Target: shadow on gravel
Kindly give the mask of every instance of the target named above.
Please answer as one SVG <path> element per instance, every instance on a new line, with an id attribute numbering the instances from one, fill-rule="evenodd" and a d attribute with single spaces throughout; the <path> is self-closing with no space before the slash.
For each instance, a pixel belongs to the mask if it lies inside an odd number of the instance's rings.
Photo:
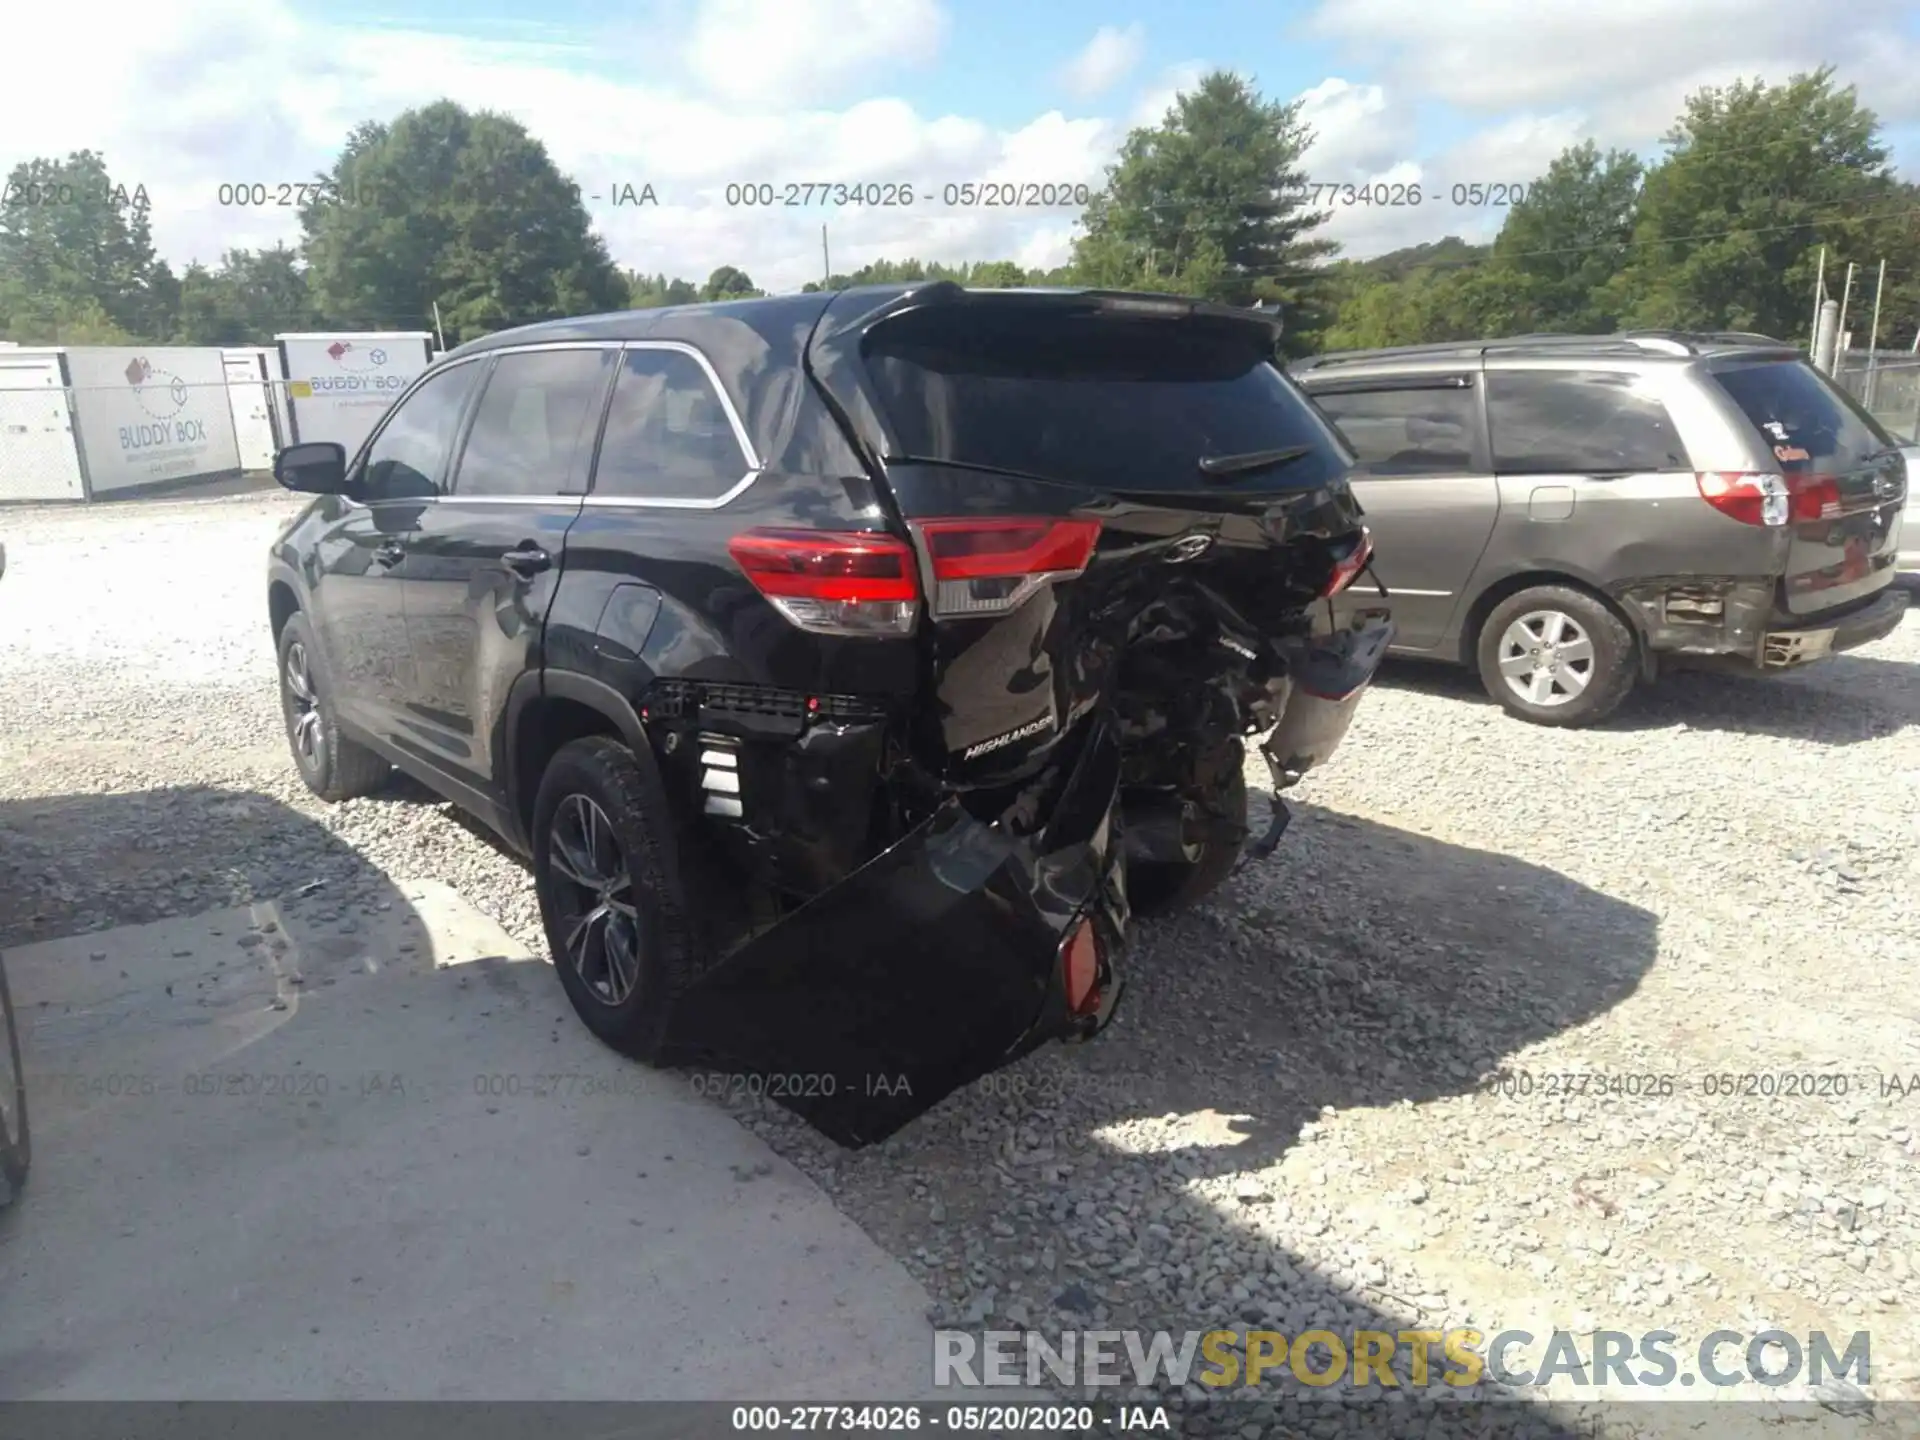
<path id="1" fill-rule="evenodd" d="M 1683 670 L 1666 673 L 1652 686 L 1642 686 L 1598 730 L 1625 733 L 1679 728 L 1733 732 L 1829 744 L 1849 744 L 1886 738 L 1920 722 L 1920 664 L 1846 653 L 1820 661 L 1795 674 L 1770 677 Z M 1375 682 L 1383 688 L 1433 695 L 1499 712 L 1476 678 L 1464 668 L 1431 661 L 1393 657 Z M 1503 723 L 1522 728 L 1527 723 L 1502 714 Z"/>
<path id="2" fill-rule="evenodd" d="M 8 878 L 0 893 L 0 948 L 287 896 L 312 886 L 311 895 L 339 904 L 396 897 L 386 874 L 317 822 L 263 792 L 189 786 L 129 793 L 50 796 L 0 802 L 0 873 Z"/>
<path id="3" fill-rule="evenodd" d="M 1368 1258 L 1336 1272 L 1321 1267 L 1331 1215 L 1311 1169 L 1254 1179 L 1301 1146 L 1311 1167 L 1376 1166 L 1358 1185 L 1394 1213 L 1393 1193 L 1420 1182 L 1432 1203 L 1396 1207 L 1409 1236 L 1440 1212 L 1450 1234 L 1421 1242 L 1476 1253 L 1512 1239 L 1472 1227 L 1471 1202 L 1440 1173 L 1396 1172 L 1391 1156 L 1349 1152 L 1339 1138 L 1310 1138 L 1325 1113 L 1436 1102 L 1472 1094 L 1515 1053 L 1599 1016 L 1631 994 L 1657 959 L 1656 916 L 1533 864 L 1300 803 L 1283 847 L 1193 912 L 1137 926 L 1129 993 L 1109 1034 L 1080 1048 L 1051 1047 L 942 1106 L 888 1143 L 947 1210 L 936 1259 L 1022 1281 L 987 1294 L 946 1268 L 944 1323 L 977 1330 L 1025 1323 L 1057 1342 L 1062 1329 L 1274 1329 L 1291 1338 L 1309 1329 L 1398 1331 L 1468 1324 L 1467 1298 L 1423 1296 L 1387 1268 L 1410 1257 L 1391 1225 L 1368 1238 Z M 1281 1365 L 1258 1391 L 1215 1391 L 1219 1399 L 1307 1397 L 1295 1420 L 1339 1420 L 1339 1407 L 1294 1382 Z M 1449 1165 L 1528 1166 L 1525 1152 L 1486 1152 L 1463 1113 Z M 1367 1433 L 1424 1433 L 1425 1417 L 1410 1404 L 1368 1418 Z M 1063 1248 L 1049 1255 L 1025 1238 L 1023 1222 L 1036 1223 Z M 1218 1415 L 1226 1432 L 1263 1417 L 1229 1405 Z"/>

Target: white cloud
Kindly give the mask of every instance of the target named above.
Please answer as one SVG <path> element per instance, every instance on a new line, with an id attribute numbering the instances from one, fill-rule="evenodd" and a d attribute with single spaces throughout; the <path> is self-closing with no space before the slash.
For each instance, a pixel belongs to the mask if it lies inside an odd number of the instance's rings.
<path id="1" fill-rule="evenodd" d="M 1388 82 L 1471 111 L 1498 113 L 1520 108 L 1587 107 L 1619 137 L 1644 142 L 1669 126 L 1691 88 L 1759 75 L 1775 81 L 1827 62 L 1838 66 L 1843 80 L 1859 80 L 1864 100 L 1892 120 L 1920 115 L 1920 88 L 1912 81 L 1920 59 L 1920 42 L 1905 27 L 1911 0 L 1620 0 L 1608 5 L 1541 5 L 1535 0 L 1463 0 L 1441 7 L 1424 0 L 1324 0 L 1307 22 L 1308 33 L 1341 44 L 1357 58 L 1383 64 Z"/>
<path id="2" fill-rule="evenodd" d="M 1406 158 L 1418 139 L 1412 109 L 1404 103 L 1392 103 L 1385 88 L 1376 84 L 1358 84 L 1333 76 L 1299 95 L 1301 120 L 1313 133 L 1313 140 L 1305 158 L 1305 167 L 1313 180 L 1354 180 L 1366 178 Z"/>
<path id="3" fill-rule="evenodd" d="M 1145 29 L 1136 23 L 1126 27 L 1102 26 L 1085 47 L 1062 71 L 1062 82 L 1073 96 L 1080 99 L 1090 99 L 1103 94 L 1133 71 L 1145 52 Z"/>
<path id="4" fill-rule="evenodd" d="M 936 55 L 949 23 L 937 0 L 702 0 L 685 56 L 692 71 L 709 91 L 732 104 L 768 109 L 832 99 L 857 80 L 924 64 Z"/>

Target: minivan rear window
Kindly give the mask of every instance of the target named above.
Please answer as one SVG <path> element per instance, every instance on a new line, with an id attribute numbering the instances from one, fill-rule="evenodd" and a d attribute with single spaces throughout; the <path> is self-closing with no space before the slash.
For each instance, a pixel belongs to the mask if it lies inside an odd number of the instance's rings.
<path id="1" fill-rule="evenodd" d="M 864 350 L 867 369 L 886 418 L 908 456 L 1010 470 L 1104 489 L 1166 492 L 1206 487 L 1246 490 L 1312 488 L 1338 480 L 1352 461 L 1344 442 L 1274 365 L 1265 339 L 1257 329 L 1207 317 L 1148 319 L 1052 307 L 984 304 L 910 312 L 878 326 Z M 1305 445 L 1311 452 L 1289 464 L 1222 482 L 1203 475 L 1197 464 L 1205 456 L 1238 455 Z"/>
<path id="2" fill-rule="evenodd" d="M 1804 361 L 1773 361 L 1718 368 L 1713 376 L 1758 429 L 1782 466 L 1828 473 L 1850 469 L 1896 442 L 1855 400 Z"/>

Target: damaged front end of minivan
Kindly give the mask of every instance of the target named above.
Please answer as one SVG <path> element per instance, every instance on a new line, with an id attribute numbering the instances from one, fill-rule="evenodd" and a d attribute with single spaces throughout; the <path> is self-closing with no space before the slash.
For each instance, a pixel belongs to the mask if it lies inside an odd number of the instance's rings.
<path id="1" fill-rule="evenodd" d="M 1363 574 L 1371 552 L 1340 441 L 1270 363 L 1278 322 L 1254 311 L 1082 292 L 1001 294 L 934 285 L 875 305 L 852 294 L 829 309 L 807 346 L 808 376 L 859 454 L 879 510 L 873 530 L 838 534 L 750 528 L 731 544 L 743 576 L 793 624 L 911 643 L 912 683 L 898 696 L 766 694 L 744 686 L 663 680 L 646 697 L 646 726 L 669 788 L 693 812 L 728 874 L 750 879 L 734 936 L 671 1002 L 667 1058 L 733 1072 L 846 1146 L 878 1142 L 960 1087 L 1050 1041 L 1089 1038 L 1110 1021 L 1124 989 L 1123 956 L 1132 913 L 1198 897 L 1244 856 L 1270 852 L 1286 822 L 1281 793 L 1337 748 L 1392 634 L 1384 609 L 1334 629 L 1325 601 Z M 1266 834 L 1253 841 L 1243 773 L 1249 743 L 1264 755 L 1275 792 Z"/>

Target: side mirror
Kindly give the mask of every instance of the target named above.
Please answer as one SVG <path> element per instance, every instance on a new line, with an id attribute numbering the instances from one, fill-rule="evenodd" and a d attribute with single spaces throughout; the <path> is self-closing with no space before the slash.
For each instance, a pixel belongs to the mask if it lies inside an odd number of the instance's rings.
<path id="1" fill-rule="evenodd" d="M 343 446 L 334 442 L 312 442 L 293 445 L 276 452 L 273 464 L 274 479 L 285 488 L 301 493 L 340 494 L 346 491 L 346 453 Z"/>

